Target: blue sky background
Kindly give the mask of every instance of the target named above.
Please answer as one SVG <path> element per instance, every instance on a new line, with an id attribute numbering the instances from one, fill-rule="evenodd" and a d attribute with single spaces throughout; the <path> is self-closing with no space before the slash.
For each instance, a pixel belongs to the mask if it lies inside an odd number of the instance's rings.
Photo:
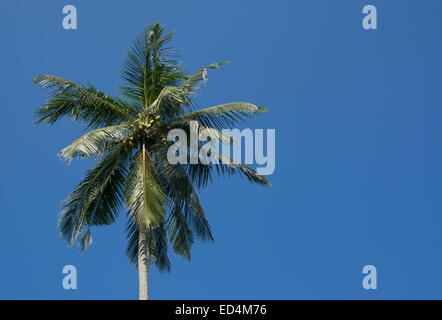
<path id="1" fill-rule="evenodd" d="M 0 197 L 0 299 L 136 299 L 138 295 L 138 274 L 125 257 L 125 216 L 111 227 L 95 228 L 93 245 L 82 255 L 76 248 L 67 249 L 56 235 L 56 218 L 61 201 L 74 187 L 91 163 L 74 162 L 68 168 L 56 157 L 57 152 L 84 132 L 75 122 L 63 121 L 52 127 L 32 125 L 34 109 L 44 102 L 47 93 L 29 82 L 37 73 L 55 74 L 83 84 L 89 83 L 110 94 L 116 94 L 121 81 L 119 73 L 132 40 L 145 25 L 156 20 L 177 31 L 174 45 L 179 48 L 186 67 L 191 73 L 212 62 L 231 60 L 231 64 L 209 74 L 209 82 L 196 101 L 202 107 L 233 101 L 249 101 L 268 108 L 269 112 L 247 123 L 248 128 L 276 128 L 276 172 L 270 177 L 273 186 L 270 190 L 236 179 L 219 179 L 200 194 L 216 238 L 216 244 L 196 244 L 191 263 L 172 257 L 173 269 L 169 275 L 151 271 L 150 287 L 152 299 L 428 299 L 442 298 L 442 125 L 442 44 L 441 1 L 277 0 L 259 1 L 4 1 L 0 2 L 2 138 Z M 378 9 L 378 31 L 362 30 L 362 6 L 373 3 Z M 367 264 L 376 265 L 378 272 L 378 291 L 367 291 L 362 288 L 362 267 Z M 65 291 L 62 286 L 62 267 L 68 264 L 76 265 L 78 272 L 78 290 Z M 78 12 L 78 30 L 62 29 L 62 7 L 67 4 L 76 5 Z"/>

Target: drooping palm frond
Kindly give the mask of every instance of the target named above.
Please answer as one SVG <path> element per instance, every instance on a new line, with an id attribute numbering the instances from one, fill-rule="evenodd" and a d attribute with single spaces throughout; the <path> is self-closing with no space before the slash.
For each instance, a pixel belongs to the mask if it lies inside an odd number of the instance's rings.
<path id="1" fill-rule="evenodd" d="M 146 239 L 147 255 L 150 263 L 154 263 L 160 271 L 170 271 L 171 267 L 170 261 L 168 257 L 168 252 L 167 233 L 163 223 L 158 226 L 151 226 L 147 233 Z M 127 232 L 128 243 L 126 249 L 126 254 L 130 264 L 137 266 L 138 262 L 139 231 L 139 225 L 132 219 L 128 219 Z"/>
<path id="2" fill-rule="evenodd" d="M 36 113 L 37 117 L 36 124 L 45 123 L 52 124 L 64 117 L 79 121 L 86 124 L 88 128 L 94 128 L 113 125 L 132 120 L 134 114 L 134 110 L 130 109 L 128 105 L 124 105 L 118 100 L 110 97 L 92 87 L 86 88 L 60 77 L 49 75 L 40 75 L 33 79 L 33 82 L 43 87 L 52 89 L 48 102 L 42 107 L 37 109 Z"/>
<path id="3" fill-rule="evenodd" d="M 72 193 L 70 193 L 63 203 L 57 226 L 60 236 L 71 247 L 76 239 L 83 231 L 87 231 L 91 226 L 102 225 L 106 225 L 114 222 L 119 213 L 122 204 L 123 188 L 127 172 L 127 154 L 122 149 L 118 148 L 112 152 L 103 157 L 93 168 L 88 171 L 86 175 Z M 91 242 L 83 240 L 83 245 Z"/>
<path id="4" fill-rule="evenodd" d="M 258 184 L 263 186 L 270 187 L 271 185 L 268 179 L 258 173 L 252 168 L 220 153 L 213 150 L 210 150 L 214 158 L 218 159 L 219 163 L 215 163 L 203 164 L 205 163 L 189 164 L 186 165 L 191 180 L 200 188 L 206 187 L 208 183 L 212 183 L 213 179 L 213 171 L 215 170 L 218 176 L 225 176 L 238 175 L 247 178 L 250 183 Z"/>
<path id="5" fill-rule="evenodd" d="M 156 178 L 152 164 L 150 160 L 150 156 L 144 146 L 135 157 L 131 164 L 130 172 L 127 177 L 125 190 L 126 204 L 131 219 L 141 226 L 142 230 L 148 230 L 151 225 L 158 226 L 162 221 L 165 215 L 165 209 L 168 200 Z"/>
<path id="6" fill-rule="evenodd" d="M 202 188 L 213 182 L 213 172 L 215 171 L 218 176 L 229 175 L 237 175 L 245 177 L 249 180 L 249 182 L 265 186 L 271 186 L 270 182 L 263 176 L 259 174 L 252 168 L 237 161 L 232 158 L 222 154 L 214 149 L 209 151 L 213 157 L 218 160 L 218 163 L 210 163 L 206 164 L 199 161 L 192 165 L 190 159 L 192 157 L 191 150 L 187 147 L 187 164 L 183 165 L 183 166 L 187 171 L 192 184 L 195 184 L 198 188 Z M 208 138 L 211 139 L 217 140 L 222 143 L 233 144 L 239 143 L 231 135 L 213 128 L 208 128 L 203 125 L 191 126 L 187 123 L 177 121 L 175 124 L 170 126 L 170 128 L 180 128 L 186 133 L 187 141 L 185 142 L 188 147 L 191 143 L 190 140 L 192 135 L 197 136 L 204 130 Z M 165 154 L 172 143 L 164 145 L 158 147 L 160 151 L 157 150 L 157 154 Z M 203 142 L 198 142 L 198 149 L 202 143 Z"/>
<path id="7" fill-rule="evenodd" d="M 183 214 L 183 209 L 180 205 L 180 203 L 175 203 L 171 213 L 169 217 L 168 223 L 170 235 L 170 242 L 172 245 L 174 251 L 177 255 L 184 256 L 187 260 L 191 260 L 190 259 L 191 248 L 194 242 L 194 235 L 188 223 Z"/>
<path id="8" fill-rule="evenodd" d="M 167 158 L 167 149 L 159 147 L 158 149 L 155 149 L 155 158 L 154 162 L 167 195 L 173 204 L 171 210 L 171 215 L 179 213 L 184 219 L 189 226 L 185 226 L 184 229 L 189 229 L 200 239 L 214 241 L 212 233 L 204 211 L 199 200 L 197 193 L 189 176 L 186 170 L 182 164 L 171 164 Z M 181 220 L 179 218 L 172 221 L 176 228 L 179 229 Z M 171 241 L 172 243 L 178 239 L 174 238 Z M 170 223 L 171 219 L 169 216 L 168 220 Z"/>

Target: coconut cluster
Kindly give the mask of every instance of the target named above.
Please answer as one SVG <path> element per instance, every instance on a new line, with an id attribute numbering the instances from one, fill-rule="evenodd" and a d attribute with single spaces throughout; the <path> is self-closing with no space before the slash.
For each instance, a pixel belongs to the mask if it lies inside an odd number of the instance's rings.
<path id="1" fill-rule="evenodd" d="M 138 144 L 146 131 L 147 130 L 158 123 L 158 122 L 161 118 L 162 117 L 158 115 L 156 116 L 148 116 L 145 122 L 137 122 L 137 123 L 133 125 L 134 133 L 129 136 L 126 139 L 126 146 L 130 149 L 131 149 Z"/>

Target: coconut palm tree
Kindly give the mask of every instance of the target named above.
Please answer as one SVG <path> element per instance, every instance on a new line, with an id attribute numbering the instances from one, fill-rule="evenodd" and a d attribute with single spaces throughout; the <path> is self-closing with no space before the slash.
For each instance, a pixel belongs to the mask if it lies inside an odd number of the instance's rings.
<path id="1" fill-rule="evenodd" d="M 63 118 L 70 118 L 86 126 L 89 131 L 59 152 L 60 158 L 69 163 L 72 159 L 97 159 L 96 163 L 63 202 L 57 226 L 60 237 L 70 246 L 77 242 L 82 251 L 92 242 L 91 227 L 112 224 L 124 208 L 127 215 L 127 229 L 128 243 L 126 252 L 130 262 L 138 268 L 139 278 L 139 299 L 148 299 L 148 270 L 153 263 L 162 271 L 169 271 L 168 246 L 178 255 L 190 260 L 190 250 L 195 238 L 213 241 L 213 236 L 196 191 L 211 182 L 214 174 L 227 175 L 238 174 L 247 178 L 250 182 L 270 186 L 268 181 L 251 168 L 218 153 L 219 163 L 171 164 L 166 154 L 175 141 L 166 140 L 169 130 L 180 128 L 190 136 L 193 132 L 191 122 L 196 121 L 199 125 L 198 130 L 207 129 L 211 138 L 230 143 L 233 138 L 222 132 L 222 128 L 229 128 L 265 110 L 252 104 L 243 102 L 229 103 L 195 111 L 192 97 L 206 80 L 208 69 L 218 69 L 224 62 L 209 65 L 192 76 L 185 75 L 180 63 L 175 58 L 176 50 L 168 46 L 174 32 L 166 33 L 165 28 L 157 22 L 144 30 L 135 40 L 130 50 L 121 75 L 126 83 L 121 89 L 121 98 L 109 96 L 91 86 L 83 86 L 54 75 L 39 75 L 32 81 L 42 87 L 52 89 L 47 102 L 36 111 L 36 124 L 44 123 L 53 124 Z"/>

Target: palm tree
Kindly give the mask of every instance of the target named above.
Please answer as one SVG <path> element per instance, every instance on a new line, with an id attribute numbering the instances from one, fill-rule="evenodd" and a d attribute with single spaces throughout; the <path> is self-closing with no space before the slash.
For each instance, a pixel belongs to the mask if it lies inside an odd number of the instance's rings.
<path id="1" fill-rule="evenodd" d="M 157 22 L 147 28 L 136 38 L 125 63 L 122 76 L 127 85 L 121 87 L 122 98 L 113 98 L 90 86 L 83 86 L 53 75 L 40 75 L 33 79 L 34 83 L 51 90 L 48 101 L 36 111 L 36 124 L 44 123 L 53 124 L 59 119 L 68 118 L 75 120 L 86 126 L 90 131 L 59 152 L 60 158 L 69 163 L 72 159 L 97 159 L 95 166 L 89 170 L 75 189 L 63 202 L 57 226 L 60 237 L 70 246 L 77 242 L 82 252 L 92 242 L 91 227 L 112 224 L 124 207 L 127 214 L 127 232 L 128 242 L 126 253 L 130 262 L 139 269 L 139 300 L 148 300 L 148 270 L 153 263 L 162 271 L 170 271 L 170 265 L 167 252 L 169 244 L 176 254 L 190 260 L 190 251 L 195 237 L 210 241 L 214 239 L 196 191 L 210 183 L 215 172 L 221 175 L 239 174 L 253 183 L 269 186 L 269 181 L 250 168 L 219 153 L 219 164 L 171 164 L 167 158 L 167 152 L 174 142 L 166 139 L 168 132 L 179 127 L 190 136 L 192 132 L 192 121 L 198 121 L 200 130 L 210 128 L 210 138 L 216 138 L 230 143 L 233 138 L 222 132 L 221 128 L 229 128 L 265 110 L 252 104 L 241 102 L 225 104 L 195 111 L 192 97 L 206 80 L 208 69 L 217 69 L 225 63 L 210 64 L 192 76 L 185 75 L 180 64 L 175 58 L 176 50 L 168 46 L 174 34 L 165 32 L 165 28 Z"/>

